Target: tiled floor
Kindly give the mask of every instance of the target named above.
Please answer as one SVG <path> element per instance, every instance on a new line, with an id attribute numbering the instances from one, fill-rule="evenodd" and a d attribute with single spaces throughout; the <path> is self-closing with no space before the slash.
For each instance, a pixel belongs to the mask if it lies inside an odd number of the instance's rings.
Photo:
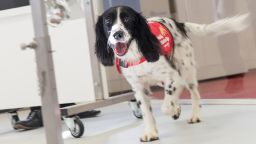
<path id="1" fill-rule="evenodd" d="M 187 124 L 186 121 L 191 112 L 190 105 L 182 105 L 182 113 L 181 118 L 175 121 L 169 116 L 163 115 L 160 111 L 161 100 L 153 100 L 153 111 L 156 118 L 160 139 L 159 141 L 152 142 L 152 144 L 255 144 L 256 142 L 255 136 L 256 124 L 256 114 L 255 116 L 256 106 L 250 105 L 203 105 L 202 110 L 202 123 L 191 125 Z M 63 134 L 65 144 L 139 144 L 139 137 L 143 131 L 143 124 L 141 120 L 137 120 L 132 114 L 130 109 L 127 103 L 123 103 L 107 107 L 102 109 L 102 114 L 96 118 L 84 119 L 83 122 L 85 126 L 85 133 L 83 137 L 78 139 L 71 137 L 65 125 L 62 126 L 64 127 Z M 12 129 L 7 114 L 2 114 L 0 117 L 0 144 L 45 144 L 44 129 L 42 128 L 29 131 L 16 131 Z M 22 114 L 24 117 L 25 113 Z"/>

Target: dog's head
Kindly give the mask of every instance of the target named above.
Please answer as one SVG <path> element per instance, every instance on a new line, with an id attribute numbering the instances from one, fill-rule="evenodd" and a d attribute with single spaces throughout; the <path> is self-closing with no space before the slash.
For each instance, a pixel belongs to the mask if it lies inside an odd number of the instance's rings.
<path id="1" fill-rule="evenodd" d="M 129 50 L 131 42 L 136 42 L 136 47 L 138 47 L 138 51 L 145 57 L 148 62 L 153 62 L 159 60 L 159 42 L 155 36 L 151 33 L 146 20 L 142 15 L 131 8 L 126 6 L 120 6 L 116 7 L 113 7 L 104 12 L 98 19 L 96 26 L 96 49 L 95 51 L 98 58 L 104 66 L 109 66 L 113 65 L 113 61 L 115 57 L 121 58 L 125 56 Z"/>

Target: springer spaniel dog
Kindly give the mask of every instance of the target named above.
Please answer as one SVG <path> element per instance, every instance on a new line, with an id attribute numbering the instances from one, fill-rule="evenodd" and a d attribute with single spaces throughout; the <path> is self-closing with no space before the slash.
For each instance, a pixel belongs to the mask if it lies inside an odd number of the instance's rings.
<path id="1" fill-rule="evenodd" d="M 141 138 L 141 142 L 147 142 L 160 139 L 159 138 L 149 99 L 146 95 L 149 95 L 149 86 L 157 84 L 163 86 L 165 91 L 165 95 L 162 107 L 163 113 L 171 116 L 175 120 L 179 118 L 181 112 L 181 108 L 178 102 L 179 96 L 185 87 L 190 92 L 192 100 L 192 114 L 188 121 L 191 124 L 200 122 L 200 95 L 198 89 L 198 83 L 196 73 L 196 68 L 192 44 L 189 38 L 189 34 L 204 35 L 218 35 L 230 32 L 238 32 L 244 29 L 248 25 L 247 20 L 250 14 L 246 14 L 239 16 L 225 19 L 217 21 L 211 24 L 205 25 L 190 23 L 181 23 L 169 18 L 161 17 L 154 17 L 146 20 L 142 15 L 131 8 L 126 6 L 117 6 L 106 10 L 98 19 L 96 26 L 96 47 L 95 51 L 99 60 L 103 65 L 108 66 L 116 65 L 117 70 L 124 75 L 135 93 L 135 97 L 142 111 L 145 129 L 144 133 Z"/>

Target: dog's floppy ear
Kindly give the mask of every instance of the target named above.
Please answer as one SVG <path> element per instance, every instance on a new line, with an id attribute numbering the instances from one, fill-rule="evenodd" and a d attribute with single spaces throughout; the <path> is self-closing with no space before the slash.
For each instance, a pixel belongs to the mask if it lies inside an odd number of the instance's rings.
<path id="1" fill-rule="evenodd" d="M 114 54 L 112 50 L 113 49 L 110 49 L 107 43 L 107 38 L 104 30 L 103 23 L 103 18 L 104 17 L 100 16 L 96 24 L 96 39 L 95 52 L 98 58 L 104 66 L 111 66 L 115 63 L 113 62 L 114 58 Z"/>
<path id="2" fill-rule="evenodd" d="M 134 36 L 138 44 L 139 49 L 144 56 L 148 62 L 154 62 L 158 60 L 159 58 L 160 44 L 157 38 L 152 34 L 148 25 L 145 18 L 139 13 L 137 13 L 137 20 L 135 28 L 135 34 Z"/>

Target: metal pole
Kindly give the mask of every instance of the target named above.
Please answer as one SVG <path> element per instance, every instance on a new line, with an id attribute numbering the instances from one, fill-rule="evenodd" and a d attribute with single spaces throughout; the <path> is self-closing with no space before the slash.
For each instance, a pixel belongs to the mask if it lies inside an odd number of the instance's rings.
<path id="1" fill-rule="evenodd" d="M 100 66 L 96 56 L 95 55 L 94 47 L 95 41 L 95 37 L 96 39 L 94 28 L 95 24 L 94 17 L 93 4 L 93 0 L 84 0 L 84 9 L 85 19 L 86 31 L 88 38 L 89 39 L 85 40 L 89 47 L 90 59 L 91 68 L 92 72 L 92 76 L 94 84 L 94 90 L 96 98 L 96 99 L 100 100 L 104 99 L 103 94 L 103 87 L 100 70 Z"/>
<path id="2" fill-rule="evenodd" d="M 47 144 L 63 144 L 63 141 L 61 133 L 62 129 L 61 126 L 60 111 L 57 97 L 57 93 L 53 61 L 51 46 L 50 38 L 48 34 L 45 9 L 44 0 L 30 0 L 30 4 L 32 9 L 32 14 L 34 27 L 35 39 L 37 46 L 36 50 L 35 48 L 36 56 L 37 70 L 39 79 L 41 96 L 42 106 L 43 120 L 45 129 L 45 133 L 47 141 Z"/>

